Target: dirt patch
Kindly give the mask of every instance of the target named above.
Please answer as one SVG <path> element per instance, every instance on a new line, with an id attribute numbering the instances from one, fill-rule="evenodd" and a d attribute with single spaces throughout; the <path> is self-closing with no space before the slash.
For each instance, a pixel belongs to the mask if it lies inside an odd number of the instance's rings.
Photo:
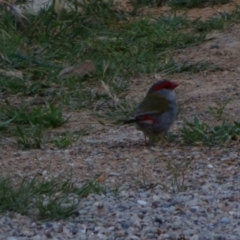
<path id="1" fill-rule="evenodd" d="M 200 146 L 183 146 L 171 144 L 158 146 L 153 148 L 145 147 L 142 133 L 130 126 L 103 126 L 94 118 L 85 112 L 73 112 L 70 119 L 61 130 L 77 130 L 81 128 L 92 128 L 91 134 L 82 138 L 72 146 L 64 150 L 48 149 L 25 151 L 17 150 L 15 145 L 6 142 L 1 151 L 0 170 L 1 174 L 11 173 L 23 176 L 39 173 L 46 177 L 58 176 L 60 174 L 72 171 L 74 177 L 79 183 L 100 174 L 99 181 L 111 186 L 117 186 L 126 183 L 131 184 L 149 182 L 160 183 L 172 177 L 167 169 L 167 164 L 172 161 L 176 162 L 193 159 L 193 165 L 187 170 L 190 176 L 191 168 L 197 169 L 207 169 L 203 174 L 211 174 L 212 169 L 206 167 L 210 163 L 216 166 L 215 174 L 232 174 L 231 170 L 227 171 L 226 164 L 222 164 L 221 159 L 228 159 L 237 169 L 240 149 L 237 143 L 224 148 L 219 147 L 210 149 Z M 236 24 L 222 33 L 218 33 L 201 45 L 180 50 L 175 54 L 174 59 L 178 64 L 205 62 L 217 66 L 217 71 L 206 70 L 196 74 L 175 74 L 167 77 L 177 82 L 179 86 L 176 90 L 178 101 L 182 111 L 171 131 L 177 131 L 182 125 L 183 119 L 192 119 L 194 115 L 210 123 L 216 123 L 216 119 L 207 111 L 209 106 L 217 106 L 225 99 L 232 98 L 225 110 L 223 117 L 229 122 L 240 121 L 240 95 L 239 91 L 240 87 L 240 24 Z M 228 5 L 231 10 L 232 3 L 217 7 L 202 9 L 188 11 L 189 16 L 200 16 L 204 18 L 219 10 L 224 10 Z M 143 96 L 147 88 L 161 75 L 150 79 L 135 79 L 131 80 L 133 90 L 137 88 Z M 156 8 L 155 13 L 161 14 Z"/>
<path id="2" fill-rule="evenodd" d="M 234 0 L 229 3 L 225 4 L 216 4 L 212 6 L 202 8 L 180 9 L 176 9 L 176 10 L 166 5 L 157 7 L 156 6 L 152 7 L 147 6 L 140 9 L 139 8 L 139 13 L 143 15 L 149 15 L 153 17 L 157 17 L 161 15 L 168 15 L 174 13 L 178 16 L 180 15 L 184 15 L 188 17 L 188 19 L 193 20 L 198 18 L 204 21 L 205 20 L 209 19 L 209 18 L 217 16 L 222 13 L 228 13 L 235 10 L 236 9 L 236 5 L 240 5 L 240 0 Z M 133 6 L 129 0 L 117 0 L 113 1 L 117 4 L 118 9 L 125 11 L 131 11 L 134 9 Z"/>
<path id="3" fill-rule="evenodd" d="M 240 97 L 239 89 L 240 85 L 240 69 L 239 65 L 240 43 L 239 39 L 240 29 L 240 25 L 238 24 L 223 32 L 225 33 L 216 33 L 212 40 L 205 42 L 199 46 L 188 48 L 178 51 L 174 58 L 176 62 L 183 64 L 192 64 L 202 62 L 212 65 L 221 70 L 210 72 L 207 70 L 189 77 L 189 81 L 183 81 L 180 87 L 186 89 L 187 93 L 188 99 L 182 98 L 179 96 L 183 105 L 187 106 L 187 108 L 192 109 L 194 114 L 206 111 L 208 106 L 217 106 L 227 99 L 232 99 L 226 107 L 226 111 L 225 118 L 230 121 L 240 121 L 240 109 L 238 108 Z M 207 114 L 204 120 L 207 120 L 211 117 Z M 193 104 L 188 105 L 189 100 Z"/>
<path id="4" fill-rule="evenodd" d="M 176 10 L 176 11 L 167 6 L 161 7 L 147 8 L 143 9 L 143 13 L 145 14 L 147 13 L 152 15 L 150 16 L 154 16 L 165 15 L 170 14 L 174 12 L 179 16 L 180 15 L 184 15 L 188 17 L 188 19 L 192 20 L 198 18 L 202 20 L 206 20 L 212 17 L 220 15 L 218 14 L 220 13 L 224 13 L 224 12 L 228 13 L 236 9 L 236 5 L 240 5 L 240 0 L 235 0 L 231 2 L 223 5 L 219 4 L 220 5 L 215 5 L 203 8 L 196 8 L 188 9 Z"/>

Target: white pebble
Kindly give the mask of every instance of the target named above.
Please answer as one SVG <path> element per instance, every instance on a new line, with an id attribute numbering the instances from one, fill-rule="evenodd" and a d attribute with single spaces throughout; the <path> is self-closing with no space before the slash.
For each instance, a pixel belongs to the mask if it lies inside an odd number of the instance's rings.
<path id="1" fill-rule="evenodd" d="M 147 202 L 142 200 L 137 200 L 137 203 L 141 205 L 147 205 Z"/>
<path id="2" fill-rule="evenodd" d="M 207 167 L 211 169 L 213 168 L 213 165 L 212 164 L 208 164 Z"/>

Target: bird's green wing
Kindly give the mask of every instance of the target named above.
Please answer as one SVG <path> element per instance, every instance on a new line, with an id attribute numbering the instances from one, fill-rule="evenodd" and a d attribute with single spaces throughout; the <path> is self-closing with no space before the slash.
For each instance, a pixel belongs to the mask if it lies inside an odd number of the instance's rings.
<path id="1" fill-rule="evenodd" d="M 138 108 L 137 112 L 136 113 L 137 115 L 150 114 L 157 114 L 162 113 L 168 110 L 169 104 L 168 100 L 164 97 L 158 94 L 154 93 L 149 93 L 145 98 Z"/>

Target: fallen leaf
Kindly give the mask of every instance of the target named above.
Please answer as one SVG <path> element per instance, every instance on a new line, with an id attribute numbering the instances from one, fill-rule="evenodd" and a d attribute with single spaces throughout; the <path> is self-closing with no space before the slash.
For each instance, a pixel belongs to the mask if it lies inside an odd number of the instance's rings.
<path id="1" fill-rule="evenodd" d="M 88 60 L 86 61 L 76 65 L 64 68 L 59 74 L 60 77 L 67 78 L 75 76 L 82 77 L 91 73 L 95 72 L 96 70 L 95 64 L 90 60 Z"/>
<path id="2" fill-rule="evenodd" d="M 18 78 L 22 79 L 23 77 L 23 75 L 21 71 L 15 70 L 8 71 L 3 69 L 0 69 L 0 73 L 1 73 L 7 76 L 12 77 Z"/>
<path id="3" fill-rule="evenodd" d="M 100 183 L 104 183 L 106 179 L 104 175 L 100 175 L 97 179 L 98 182 Z"/>

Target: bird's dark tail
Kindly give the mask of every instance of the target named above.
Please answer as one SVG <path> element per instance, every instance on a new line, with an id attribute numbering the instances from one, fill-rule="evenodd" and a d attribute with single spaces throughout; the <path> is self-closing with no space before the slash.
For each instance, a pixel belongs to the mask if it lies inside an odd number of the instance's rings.
<path id="1" fill-rule="evenodd" d="M 132 118 L 132 119 L 125 120 L 123 123 L 123 124 L 127 124 L 134 123 L 138 121 L 136 118 Z"/>

